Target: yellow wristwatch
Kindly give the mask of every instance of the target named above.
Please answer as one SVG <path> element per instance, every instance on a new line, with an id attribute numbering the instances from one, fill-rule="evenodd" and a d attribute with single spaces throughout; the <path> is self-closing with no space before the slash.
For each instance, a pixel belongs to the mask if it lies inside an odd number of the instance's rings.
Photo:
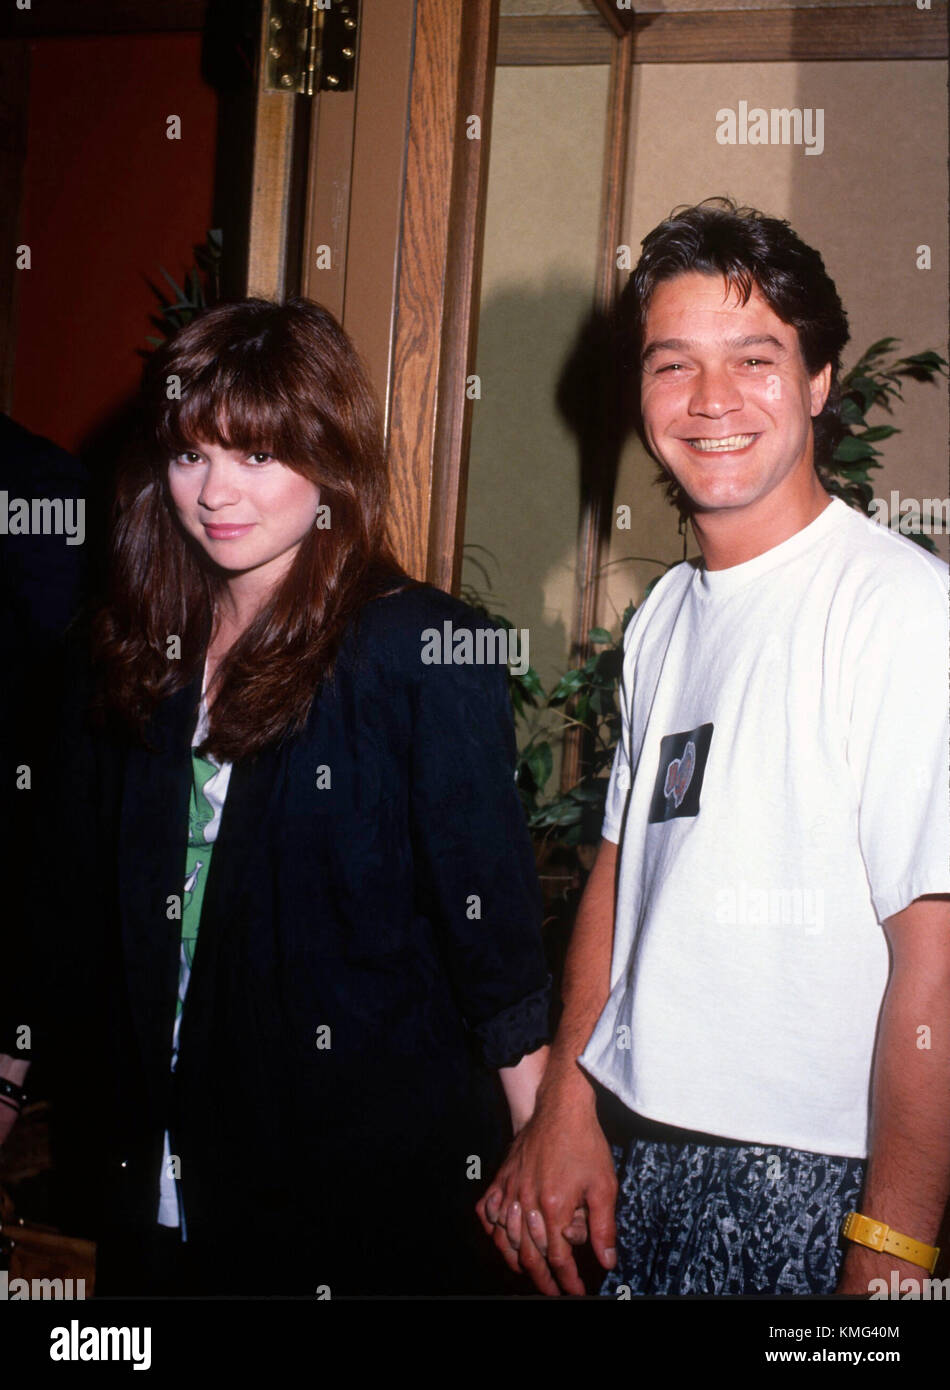
<path id="1" fill-rule="evenodd" d="M 845 1238 L 880 1252 L 887 1253 L 920 1266 L 932 1274 L 939 1255 L 939 1249 L 894 1231 L 886 1224 L 852 1211 L 844 1218 L 841 1234 Z"/>

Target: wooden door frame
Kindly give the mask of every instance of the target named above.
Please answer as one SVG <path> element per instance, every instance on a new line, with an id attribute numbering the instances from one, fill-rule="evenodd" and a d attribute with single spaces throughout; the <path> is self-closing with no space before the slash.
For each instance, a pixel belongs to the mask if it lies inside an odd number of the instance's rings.
<path id="1" fill-rule="evenodd" d="M 277 298 L 298 287 L 289 282 L 287 247 L 295 236 L 303 241 L 299 289 L 336 311 L 366 360 L 383 408 L 391 479 L 390 533 L 399 559 L 410 574 L 450 590 L 458 584 L 472 402 L 466 390 L 475 355 L 499 0 L 361 0 L 356 94 L 328 92 L 307 99 L 259 88 L 248 290 Z M 295 226 L 289 207 L 296 110 L 312 102 L 307 161 L 304 229 Z M 329 265 L 318 271 L 316 252 L 329 249 Z"/>

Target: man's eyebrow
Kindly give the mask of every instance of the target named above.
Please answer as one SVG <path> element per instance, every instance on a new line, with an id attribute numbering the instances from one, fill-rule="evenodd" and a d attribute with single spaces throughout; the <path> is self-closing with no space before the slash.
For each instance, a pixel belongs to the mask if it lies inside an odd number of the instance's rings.
<path id="1" fill-rule="evenodd" d="M 728 346 L 735 347 L 741 349 L 754 346 L 769 346 L 783 351 L 787 348 L 773 334 L 754 334 L 728 340 Z"/>
<path id="2" fill-rule="evenodd" d="M 656 353 L 664 350 L 677 351 L 689 351 L 692 345 L 690 340 L 678 339 L 666 339 L 664 340 L 655 340 L 649 343 L 644 350 L 641 359 L 644 363 Z"/>
<path id="3" fill-rule="evenodd" d="M 725 340 L 728 348 L 743 349 L 755 346 L 768 346 L 781 351 L 787 351 L 786 346 L 772 334 L 751 334 Z M 644 364 L 653 356 L 660 351 L 689 352 L 695 345 L 693 340 L 673 338 L 661 340 L 654 340 L 646 346 L 641 359 Z"/>

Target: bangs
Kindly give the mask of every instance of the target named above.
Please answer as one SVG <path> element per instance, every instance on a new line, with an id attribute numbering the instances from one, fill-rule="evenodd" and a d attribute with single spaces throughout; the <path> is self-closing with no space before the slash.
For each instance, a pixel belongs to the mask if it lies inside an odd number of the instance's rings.
<path id="1" fill-rule="evenodd" d="M 180 400 L 167 400 L 156 425 L 156 440 L 161 453 L 171 457 L 202 441 L 241 453 L 267 452 L 288 465 L 313 468 L 316 462 L 314 433 L 324 434 L 312 409 L 306 412 L 306 428 L 302 428 L 304 413 L 287 399 L 286 389 L 266 380 L 258 360 L 239 370 L 216 361 L 189 384 L 187 394 Z"/>

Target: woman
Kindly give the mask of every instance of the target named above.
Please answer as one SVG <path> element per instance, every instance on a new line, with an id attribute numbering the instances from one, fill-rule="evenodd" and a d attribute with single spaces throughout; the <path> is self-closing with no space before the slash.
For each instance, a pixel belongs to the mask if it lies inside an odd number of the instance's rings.
<path id="1" fill-rule="evenodd" d="M 328 312 L 299 298 L 281 306 L 257 300 L 212 308 L 183 329 L 151 359 L 145 378 L 146 444 L 119 480 L 111 599 L 97 622 L 94 645 L 101 727 L 70 762 L 69 820 L 80 836 L 72 878 L 86 874 L 102 965 L 88 942 L 61 953 L 72 979 L 103 980 L 102 1076 L 80 1088 L 105 1148 L 94 1163 L 102 1190 L 99 1292 L 477 1293 L 499 1287 L 473 1208 L 505 1142 L 497 1071 L 517 1130 L 530 1113 L 546 1050 L 547 990 L 532 853 L 513 782 L 513 736 L 504 667 L 423 663 L 426 630 L 477 625 L 472 609 L 401 574 L 385 541 L 386 483 L 378 409 L 353 346 Z"/>

